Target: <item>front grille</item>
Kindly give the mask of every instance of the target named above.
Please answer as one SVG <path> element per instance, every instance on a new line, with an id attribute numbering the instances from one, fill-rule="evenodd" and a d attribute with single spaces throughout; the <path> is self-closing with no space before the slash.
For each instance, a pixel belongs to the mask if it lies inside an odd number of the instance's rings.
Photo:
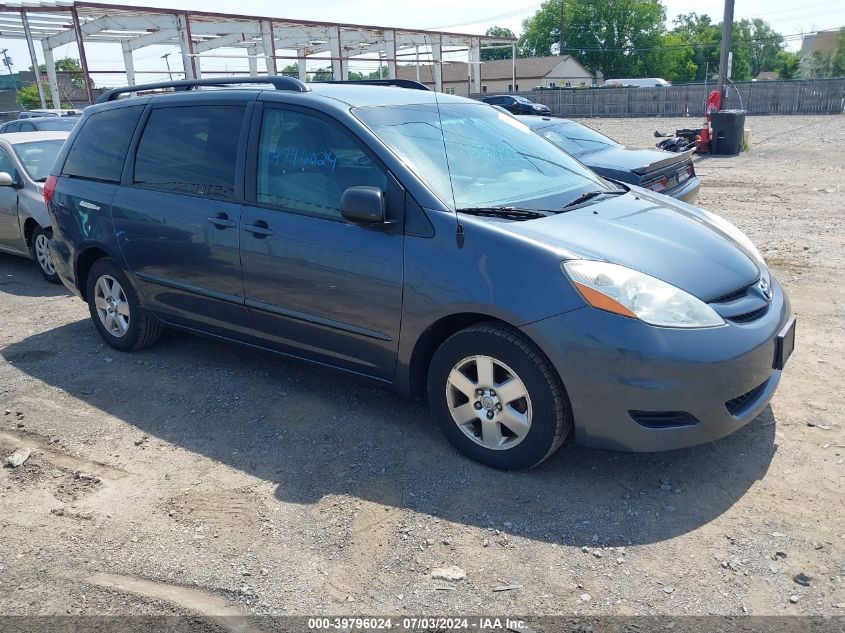
<path id="1" fill-rule="evenodd" d="M 729 413 L 737 418 L 751 403 L 753 403 L 765 388 L 768 380 L 753 389 L 741 395 L 726 402 L 725 405 Z"/>
<path id="2" fill-rule="evenodd" d="M 768 311 L 768 306 L 764 306 L 760 308 L 746 313 L 733 316 L 726 318 L 736 323 L 748 323 L 754 321 L 764 315 Z"/>
<path id="3" fill-rule="evenodd" d="M 650 428 L 669 428 L 690 426 L 698 424 L 698 420 L 686 412 L 672 411 L 632 411 L 628 412 L 634 420 L 641 425 Z"/>
<path id="4" fill-rule="evenodd" d="M 743 297 L 747 294 L 747 290 L 751 286 L 749 285 L 730 292 L 717 298 L 712 300 L 710 303 L 727 303 Z"/>

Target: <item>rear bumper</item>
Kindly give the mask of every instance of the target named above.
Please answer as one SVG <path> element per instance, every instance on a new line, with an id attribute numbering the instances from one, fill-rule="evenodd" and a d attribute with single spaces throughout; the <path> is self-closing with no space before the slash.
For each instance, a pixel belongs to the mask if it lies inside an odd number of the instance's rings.
<path id="1" fill-rule="evenodd" d="M 701 182 L 699 178 L 694 176 L 675 188 L 664 191 L 663 193 L 686 202 L 691 203 L 698 198 Z"/>
<path id="2" fill-rule="evenodd" d="M 49 246 L 54 266 L 59 277 L 64 286 L 77 296 L 81 297 L 81 293 L 77 286 L 75 276 L 73 251 L 67 243 L 58 237 L 55 237 L 50 241 Z"/>
<path id="3" fill-rule="evenodd" d="M 525 326 L 521 329 L 542 348 L 559 372 L 570 399 L 574 416 L 576 443 L 586 446 L 631 451 L 659 451 L 681 448 L 709 442 L 736 431 L 764 410 L 778 386 L 782 372 L 773 368 L 776 336 L 790 318 L 789 301 L 776 283 L 775 295 L 765 316 L 751 323 L 690 330 L 652 327 L 641 322 L 591 308 L 583 308 Z M 636 421 L 631 412 L 658 414 L 681 412 L 689 416 L 686 424 L 655 426 Z"/>

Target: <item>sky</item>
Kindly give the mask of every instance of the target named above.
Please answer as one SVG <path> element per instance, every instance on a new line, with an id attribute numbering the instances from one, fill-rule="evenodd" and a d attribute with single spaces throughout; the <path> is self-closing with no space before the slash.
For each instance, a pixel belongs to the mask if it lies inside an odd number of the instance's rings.
<path id="1" fill-rule="evenodd" d="M 240 0 L 234 9 L 232 0 L 125 0 L 128 5 L 239 13 L 272 17 L 356 23 L 372 25 L 442 30 L 478 34 L 495 25 L 509 28 L 519 35 L 523 20 L 535 13 L 542 3 L 514 0 L 509 3 L 492 3 L 488 0 L 430 0 L 409 2 L 405 0 L 324 0 L 320 2 L 280 3 L 275 0 Z M 786 0 L 735 0 L 735 19 L 760 17 L 767 21 L 778 31 L 785 35 L 845 26 L 845 0 L 807 0 L 803 3 Z M 711 15 L 716 22 L 721 21 L 724 5 L 722 0 L 665 0 L 668 26 L 677 15 L 693 11 Z M 86 45 L 90 69 L 123 69 L 119 45 Z M 149 47 L 136 53 L 136 70 L 163 70 L 161 55 L 177 48 Z M 0 38 L 0 47 L 8 49 L 17 70 L 26 69 L 30 64 L 25 41 Z M 203 60 L 203 66 L 224 69 L 240 69 L 247 66 L 238 60 Z M 123 83 L 119 75 L 95 77 L 99 85 Z M 74 43 L 58 50 L 56 57 L 77 56 L 76 47 Z M 169 59 L 176 69 L 181 65 L 178 54 Z M 792 50 L 800 49 L 800 41 L 790 41 Z M 151 75 L 142 75 L 144 81 L 152 81 L 159 78 Z M 374 70 L 367 64 L 360 64 L 358 70 Z M 42 61 L 40 47 L 36 44 L 37 57 Z"/>

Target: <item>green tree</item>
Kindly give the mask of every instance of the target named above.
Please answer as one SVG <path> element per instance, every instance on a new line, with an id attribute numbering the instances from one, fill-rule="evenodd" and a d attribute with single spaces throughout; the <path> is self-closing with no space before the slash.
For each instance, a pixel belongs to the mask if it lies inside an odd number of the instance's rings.
<path id="1" fill-rule="evenodd" d="M 57 71 L 74 72 L 71 76 L 71 81 L 76 88 L 84 89 L 84 80 L 80 61 L 71 57 L 65 57 L 55 61 L 55 66 Z M 46 63 L 39 65 L 39 71 L 42 75 L 46 73 Z M 94 83 L 92 79 L 90 82 L 92 88 L 94 88 Z M 33 69 L 30 66 L 30 71 Z"/>
<path id="2" fill-rule="evenodd" d="M 481 49 L 481 60 L 486 61 L 508 59 L 512 58 L 512 48 L 507 46 L 502 47 Z M 485 35 L 495 37 L 500 37 L 504 39 L 511 38 L 515 38 L 515 34 L 508 28 L 493 26 L 486 31 Z"/>
<path id="3" fill-rule="evenodd" d="M 801 56 L 800 52 L 779 51 L 775 61 L 774 68 L 778 73 L 780 79 L 797 79 L 800 75 L 800 70 Z"/>
<path id="4" fill-rule="evenodd" d="M 283 67 L 280 71 L 281 75 L 287 76 L 298 77 L 299 73 L 298 64 L 292 63 Z"/>
<path id="5" fill-rule="evenodd" d="M 671 33 L 677 36 L 692 49 L 689 59 L 696 67 L 694 81 L 703 81 L 709 72 L 711 74 L 717 71 L 719 60 L 719 48 L 721 41 L 721 29 L 719 25 L 714 24 L 709 16 L 705 14 L 699 15 L 694 12 L 680 15 L 674 20 L 674 27 Z"/>
<path id="6" fill-rule="evenodd" d="M 673 83 L 688 83 L 696 80 L 698 67 L 695 61 L 695 49 L 677 33 L 667 33 L 661 40 L 660 48 L 648 53 L 647 65 L 650 70 L 649 75 L 663 78 Z"/>
<path id="7" fill-rule="evenodd" d="M 592 71 L 600 71 L 606 78 L 643 76 L 647 69 L 647 55 L 636 54 L 658 48 L 665 31 L 665 10 L 661 0 L 546 0 L 534 16 L 524 21 L 520 47 L 523 54 L 537 56 L 559 53 L 562 42 L 562 53 L 570 54 Z"/>
<path id="8" fill-rule="evenodd" d="M 41 108 L 41 103 L 37 85 L 35 83 L 22 87 L 18 91 L 18 103 L 25 108 Z M 50 93 L 49 86 L 41 82 L 42 89 L 44 92 L 46 98 Z"/>
<path id="9" fill-rule="evenodd" d="M 768 23 L 759 18 L 753 18 L 750 23 L 750 29 L 754 44 L 751 50 L 751 73 L 754 78 L 762 71 L 777 70 L 778 54 L 784 50 L 784 44 L 782 35 L 774 30 Z"/>

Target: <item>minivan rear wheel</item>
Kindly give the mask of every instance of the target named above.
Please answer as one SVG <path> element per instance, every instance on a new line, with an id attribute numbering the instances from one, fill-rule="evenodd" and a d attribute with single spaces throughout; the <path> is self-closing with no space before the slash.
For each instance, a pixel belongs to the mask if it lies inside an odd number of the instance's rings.
<path id="1" fill-rule="evenodd" d="M 110 258 L 102 258 L 95 262 L 88 274 L 86 295 L 92 320 L 101 336 L 109 345 L 122 351 L 136 351 L 154 344 L 161 335 L 161 327 L 143 307 L 134 288 L 122 269 Z"/>
<path id="2" fill-rule="evenodd" d="M 548 360 L 537 347 L 517 331 L 495 323 L 482 323 L 461 330 L 442 343 L 433 356 L 428 375 L 428 398 L 439 427 L 458 450 L 472 459 L 493 467 L 506 470 L 523 470 L 537 465 L 554 453 L 570 433 L 573 425 L 571 409 L 567 396 L 556 372 Z"/>

